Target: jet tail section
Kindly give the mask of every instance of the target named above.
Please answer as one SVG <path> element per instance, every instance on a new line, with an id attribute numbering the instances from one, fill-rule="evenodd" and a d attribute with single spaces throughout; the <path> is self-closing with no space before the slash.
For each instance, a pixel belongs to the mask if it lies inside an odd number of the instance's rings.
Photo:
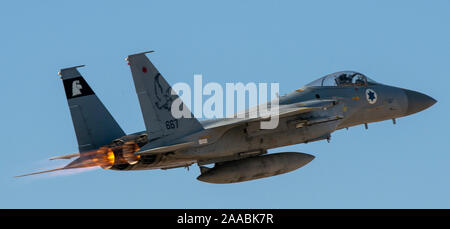
<path id="1" fill-rule="evenodd" d="M 172 139 L 181 136 L 203 129 L 202 125 L 193 116 L 189 109 L 181 102 L 180 105 L 181 110 L 190 115 L 190 117 L 175 118 L 172 114 L 172 102 L 182 100 L 173 92 L 171 87 L 147 57 L 145 54 L 150 52 L 145 52 L 128 56 L 127 60 L 128 60 L 131 70 L 143 117 L 148 135 L 149 140 L 165 137 L 169 137 L 166 139 Z"/>
<path id="2" fill-rule="evenodd" d="M 122 129 L 118 124 L 81 75 L 77 69 L 79 67 L 84 67 L 82 66 L 77 66 L 75 67 L 67 68 L 63 69 L 58 73 L 63 81 L 65 91 L 78 143 L 79 151 L 81 154 L 87 151 L 96 149 L 104 145 L 111 143 L 112 140 L 126 135 Z"/>

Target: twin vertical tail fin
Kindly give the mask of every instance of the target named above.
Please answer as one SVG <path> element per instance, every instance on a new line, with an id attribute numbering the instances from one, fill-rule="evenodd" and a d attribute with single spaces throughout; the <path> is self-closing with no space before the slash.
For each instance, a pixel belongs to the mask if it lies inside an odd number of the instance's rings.
<path id="1" fill-rule="evenodd" d="M 63 81 L 65 92 L 67 98 L 78 143 L 79 151 L 82 154 L 87 151 L 93 150 L 105 145 L 110 144 L 112 140 L 119 138 L 125 135 L 124 132 L 88 84 L 81 75 L 77 69 L 79 67 L 83 67 L 83 65 L 63 69 L 58 73 Z"/>
<path id="2" fill-rule="evenodd" d="M 58 171 L 68 169 L 89 167 L 103 165 L 96 156 L 97 149 L 112 142 L 112 141 L 125 135 L 124 131 L 121 128 L 81 75 L 77 69 L 82 65 L 63 69 L 58 73 L 63 81 L 65 91 L 78 143 L 79 153 L 72 154 L 51 158 L 49 160 L 58 159 L 69 159 L 75 157 L 79 157 L 64 167 L 21 175 L 15 177 L 20 177 Z"/>
<path id="3" fill-rule="evenodd" d="M 172 110 L 172 103 L 182 101 L 173 91 L 171 87 L 147 57 L 145 54 L 150 52 L 145 52 L 131 55 L 127 57 L 131 70 L 143 117 L 148 135 L 150 140 L 170 136 L 170 139 L 182 136 L 203 129 L 202 125 L 195 119 L 190 111 L 182 102 L 176 104 L 180 107 L 174 107 L 186 114 L 190 114 L 190 117 L 174 117 Z"/>

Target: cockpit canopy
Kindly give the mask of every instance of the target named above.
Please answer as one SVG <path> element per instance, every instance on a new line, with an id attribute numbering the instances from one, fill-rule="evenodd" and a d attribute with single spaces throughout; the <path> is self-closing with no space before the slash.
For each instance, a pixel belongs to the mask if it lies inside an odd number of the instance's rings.
<path id="1" fill-rule="evenodd" d="M 304 86 L 307 86 L 305 87 L 320 86 L 341 86 L 339 87 L 348 86 L 364 86 L 376 84 L 378 83 L 371 79 L 360 73 L 352 71 L 340 71 L 342 72 L 338 72 L 327 75 L 312 82 Z"/>

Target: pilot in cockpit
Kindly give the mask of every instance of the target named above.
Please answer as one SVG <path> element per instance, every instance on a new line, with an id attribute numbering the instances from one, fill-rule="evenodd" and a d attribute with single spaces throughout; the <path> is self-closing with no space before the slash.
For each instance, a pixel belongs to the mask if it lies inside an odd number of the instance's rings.
<path id="1" fill-rule="evenodd" d="M 329 74 L 310 83 L 304 86 L 310 87 L 325 86 L 329 87 L 332 86 L 344 87 L 342 86 L 354 86 L 361 87 L 369 85 L 378 84 L 378 83 L 362 74 L 357 72 L 350 71 L 347 71 L 343 72 L 338 72 L 330 74 Z"/>
<path id="2" fill-rule="evenodd" d="M 352 77 L 347 75 L 348 74 L 342 73 L 344 74 L 339 75 L 336 80 L 337 81 L 337 85 L 351 85 L 352 83 Z"/>
<path id="3" fill-rule="evenodd" d="M 365 86 L 365 81 L 361 78 L 357 78 L 355 82 L 355 85 L 358 86 Z"/>
<path id="4" fill-rule="evenodd" d="M 355 86 L 364 86 L 365 84 L 365 83 L 364 79 L 362 75 L 358 73 L 355 73 L 351 75 L 351 77 L 353 81 Z"/>

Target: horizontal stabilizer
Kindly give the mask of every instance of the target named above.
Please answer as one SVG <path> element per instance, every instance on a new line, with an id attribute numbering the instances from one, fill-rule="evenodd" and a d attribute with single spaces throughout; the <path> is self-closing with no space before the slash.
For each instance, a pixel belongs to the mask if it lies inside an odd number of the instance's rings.
<path id="1" fill-rule="evenodd" d="M 14 177 L 21 177 L 40 174 L 45 173 L 53 172 L 61 170 L 74 169 L 81 168 L 94 167 L 99 166 L 105 168 L 110 166 L 114 163 L 109 160 L 112 159 L 108 157 L 108 154 L 104 155 L 101 151 L 89 151 L 91 152 L 86 152 L 82 154 L 82 155 L 65 166 L 61 168 L 52 169 L 48 170 L 31 173 L 17 176 Z M 76 154 L 71 154 L 63 156 L 58 157 L 50 158 L 50 160 L 59 159 L 69 159 L 73 157 L 81 155 L 78 153 L 74 153 Z"/>
<path id="2" fill-rule="evenodd" d="M 54 169 L 48 170 L 36 172 L 22 175 L 16 176 L 14 177 L 16 178 L 28 176 L 40 174 L 45 173 L 53 172 L 66 169 L 67 168 L 58 168 Z"/>
<path id="3" fill-rule="evenodd" d="M 70 154 L 61 156 L 57 156 L 50 158 L 49 159 L 49 160 L 64 159 L 70 159 L 74 157 L 79 157 L 80 155 L 80 153 L 72 153 L 74 154 Z"/>

